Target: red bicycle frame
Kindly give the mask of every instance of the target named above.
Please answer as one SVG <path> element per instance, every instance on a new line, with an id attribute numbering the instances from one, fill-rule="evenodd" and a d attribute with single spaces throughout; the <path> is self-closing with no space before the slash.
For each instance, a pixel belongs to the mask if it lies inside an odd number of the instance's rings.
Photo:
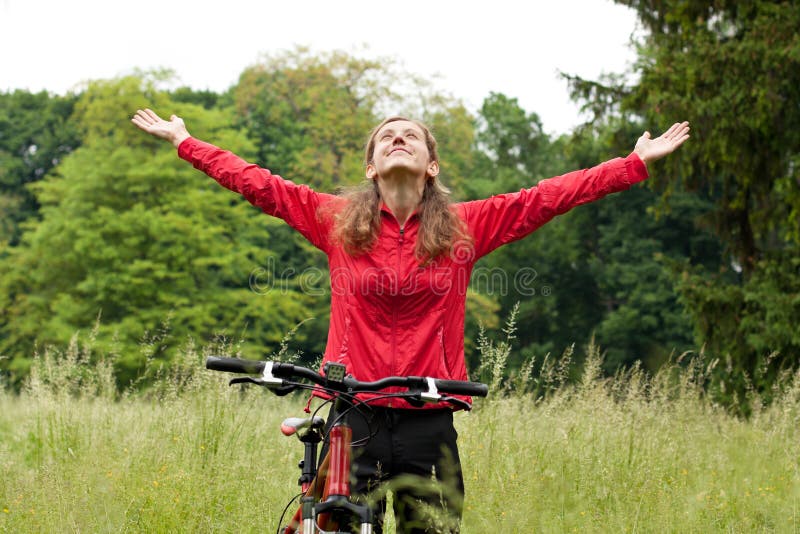
<path id="1" fill-rule="evenodd" d="M 293 534 L 298 533 L 309 534 L 318 529 L 326 531 L 339 528 L 338 521 L 334 520 L 331 512 L 320 512 L 320 508 L 326 505 L 337 510 L 344 509 L 362 516 L 361 533 L 371 533 L 371 515 L 367 507 L 350 503 L 350 477 L 352 430 L 345 422 L 339 422 L 329 430 L 329 449 L 318 470 L 315 478 L 310 482 L 304 482 L 302 487 L 304 494 L 300 506 L 284 530 L 282 534 Z M 314 519 L 314 506 L 307 505 L 316 503 L 317 517 Z"/>

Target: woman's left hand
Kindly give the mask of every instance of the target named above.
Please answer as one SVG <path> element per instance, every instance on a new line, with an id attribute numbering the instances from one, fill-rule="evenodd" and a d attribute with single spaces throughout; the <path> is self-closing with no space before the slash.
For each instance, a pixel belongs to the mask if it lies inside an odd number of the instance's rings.
<path id="1" fill-rule="evenodd" d="M 689 122 L 674 123 L 665 133 L 655 139 L 651 139 L 651 134 L 647 131 L 637 140 L 634 151 L 646 165 L 651 162 L 658 160 L 670 154 L 683 144 L 689 137 Z"/>

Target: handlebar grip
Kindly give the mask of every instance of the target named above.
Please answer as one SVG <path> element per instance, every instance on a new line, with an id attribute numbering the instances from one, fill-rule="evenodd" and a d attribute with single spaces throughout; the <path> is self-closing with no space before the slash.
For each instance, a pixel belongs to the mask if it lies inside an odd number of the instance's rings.
<path id="1" fill-rule="evenodd" d="M 446 393 L 472 396 L 485 397 L 488 395 L 488 385 L 482 383 L 458 381 L 437 379 L 435 381 L 436 387 L 440 393 Z"/>
<path id="2" fill-rule="evenodd" d="M 211 356 L 206 359 L 206 368 L 210 370 L 235 373 L 252 374 L 259 374 L 263 372 L 266 363 L 262 361 L 249 360 L 233 358 Z"/>

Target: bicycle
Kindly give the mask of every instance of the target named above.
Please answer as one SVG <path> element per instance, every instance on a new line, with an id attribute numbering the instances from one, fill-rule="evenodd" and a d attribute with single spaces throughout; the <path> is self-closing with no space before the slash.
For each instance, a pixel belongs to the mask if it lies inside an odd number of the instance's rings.
<path id="1" fill-rule="evenodd" d="M 283 421 L 280 429 L 285 436 L 297 435 L 304 446 L 304 456 L 299 465 L 301 473 L 298 483 L 301 487 L 299 507 L 287 525 L 281 526 L 286 512 L 297 497 L 290 501 L 281 517 L 277 532 L 284 534 L 347 533 L 348 524 L 358 523 L 360 534 L 372 534 L 373 512 L 369 506 L 355 502 L 350 495 L 350 477 L 352 430 L 346 420 L 346 415 L 351 411 L 383 398 L 400 397 L 417 406 L 427 403 L 447 402 L 464 409 L 471 409 L 465 400 L 447 395 L 487 396 L 488 388 L 485 384 L 423 377 L 405 377 L 391 376 L 372 382 L 361 382 L 346 373 L 345 365 L 328 362 L 321 373 L 294 364 L 210 356 L 206 361 L 206 368 L 212 370 L 261 376 L 234 377 L 228 384 L 253 384 L 266 387 L 277 395 L 282 396 L 298 389 L 305 389 L 322 395 L 333 403 L 333 420 L 328 423 L 314 412 L 309 418 L 289 418 Z M 317 462 L 318 446 L 326 440 L 328 451 L 321 462 Z M 380 393 L 390 387 L 403 389 L 387 393 Z M 365 399 L 364 394 L 373 394 Z"/>

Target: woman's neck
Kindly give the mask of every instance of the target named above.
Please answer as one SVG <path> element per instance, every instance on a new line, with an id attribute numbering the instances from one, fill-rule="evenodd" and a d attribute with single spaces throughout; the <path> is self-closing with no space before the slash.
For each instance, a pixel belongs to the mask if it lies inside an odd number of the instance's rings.
<path id="1" fill-rule="evenodd" d="M 418 207 L 422 199 L 424 188 L 424 181 L 419 184 L 414 183 L 379 180 L 378 185 L 382 199 L 394 215 L 401 227 L 403 227 L 412 214 Z"/>

